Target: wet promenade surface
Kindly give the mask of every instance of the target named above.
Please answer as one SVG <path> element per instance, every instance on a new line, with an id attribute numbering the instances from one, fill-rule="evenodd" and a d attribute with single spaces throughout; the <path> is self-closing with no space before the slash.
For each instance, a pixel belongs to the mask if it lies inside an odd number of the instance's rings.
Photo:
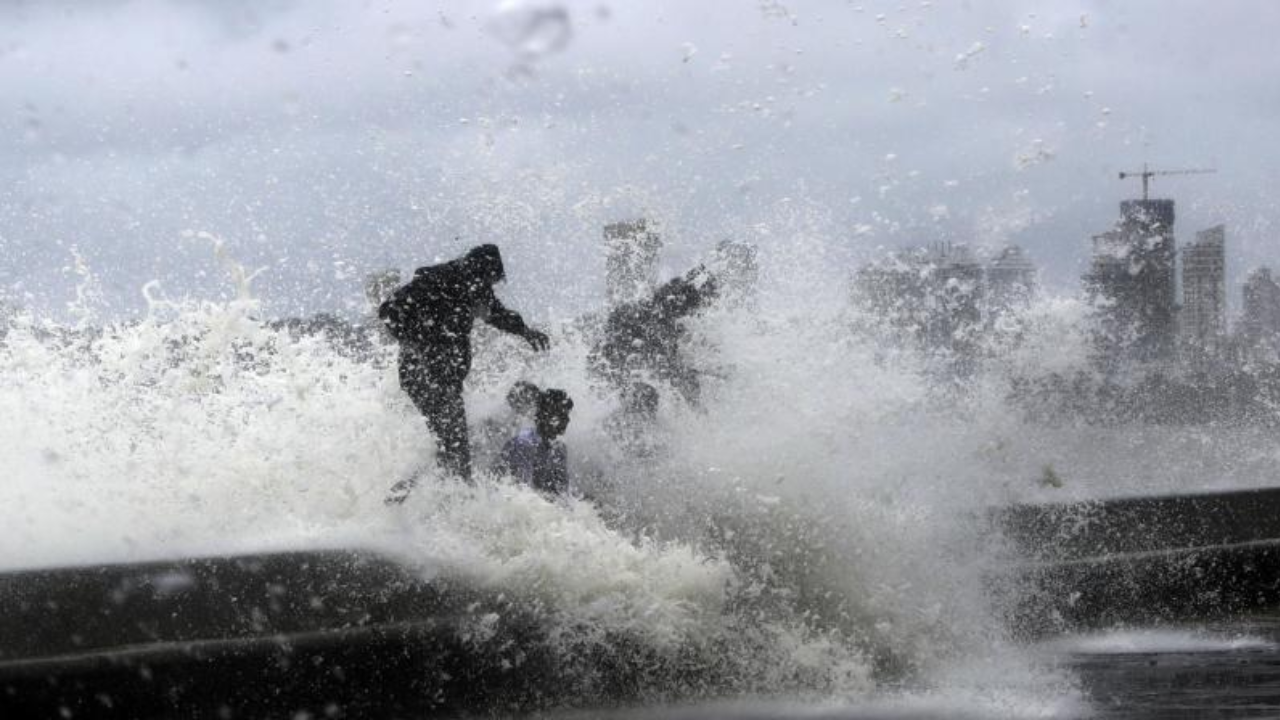
<path id="1" fill-rule="evenodd" d="M 1085 697 L 1059 703 L 1053 698 L 1032 699 L 1019 710 L 1015 705 L 983 710 L 964 703 L 953 704 L 945 696 L 904 701 L 888 699 L 863 705 L 746 702 L 694 707 L 618 711 L 604 716 L 616 720 L 655 717 L 667 720 L 708 720 L 712 718 L 741 718 L 749 720 L 841 720 L 953 718 L 975 719 L 1032 717 L 1062 719 L 1091 718 L 1132 720 L 1198 718 L 1280 718 L 1280 609 L 1271 614 L 1182 626 L 1114 629 L 1050 640 L 1038 647 L 1046 658 L 1063 664 L 1078 680 Z M 588 714 L 570 713 L 556 718 L 578 720 Z"/>
<path id="2" fill-rule="evenodd" d="M 1095 718 L 1225 718 L 1280 717 L 1280 613 L 1190 627 L 1106 632 L 1063 641 L 1059 646 L 1089 695 Z"/>

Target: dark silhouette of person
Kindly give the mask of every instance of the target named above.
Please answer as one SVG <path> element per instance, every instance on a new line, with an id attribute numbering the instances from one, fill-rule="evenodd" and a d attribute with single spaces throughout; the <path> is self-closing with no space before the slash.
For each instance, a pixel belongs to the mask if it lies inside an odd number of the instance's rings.
<path id="1" fill-rule="evenodd" d="M 569 489 L 569 479 L 566 447 L 560 438 L 567 428 L 574 403 L 565 391 L 553 388 L 543 391 L 539 397 L 534 428 L 525 428 L 505 444 L 499 461 L 494 469 L 551 496 L 566 495 Z"/>
<path id="2" fill-rule="evenodd" d="M 673 279 L 656 289 L 651 297 L 615 307 L 606 318 L 602 336 L 592 352 L 594 369 L 621 390 L 645 374 L 667 381 L 690 403 L 698 402 L 700 386 L 697 374 L 683 359 L 680 347 L 688 334 L 681 321 L 705 307 L 717 296 L 716 280 L 700 265 L 684 276 Z"/>
<path id="3" fill-rule="evenodd" d="M 508 392 L 505 399 L 508 406 L 516 418 L 530 417 L 535 415 L 542 392 L 540 388 L 532 382 L 522 380 L 514 383 Z"/>
<path id="4" fill-rule="evenodd" d="M 487 244 L 473 248 L 460 259 L 418 269 L 410 282 L 396 290 L 379 308 L 379 316 L 399 343 L 399 378 L 401 386 L 422 414 L 439 443 L 438 462 L 447 471 L 469 481 L 471 474 L 470 446 L 463 395 L 463 384 L 472 366 L 470 334 L 477 317 L 500 330 L 522 337 L 537 352 L 548 348 L 548 336 L 527 326 L 520 314 L 505 307 L 494 294 L 493 286 L 506 278 L 498 246 Z"/>

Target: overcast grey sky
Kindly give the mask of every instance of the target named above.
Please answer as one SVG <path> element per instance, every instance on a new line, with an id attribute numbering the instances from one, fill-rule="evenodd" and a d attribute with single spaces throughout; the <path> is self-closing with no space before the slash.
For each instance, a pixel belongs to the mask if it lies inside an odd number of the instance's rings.
<path id="1" fill-rule="evenodd" d="M 1043 266 L 1049 286 L 1071 293 L 1088 253 L 1088 237 L 1113 222 L 1117 201 L 1140 192 L 1136 182 L 1116 179 L 1119 169 L 1215 167 L 1218 174 L 1154 180 L 1155 194 L 1177 199 L 1179 241 L 1210 224 L 1227 223 L 1232 283 L 1253 264 L 1280 264 L 1279 145 L 1273 137 L 1280 112 L 1280 4 L 1263 1 L 1208 4 L 1194 1 L 906 2 L 767 0 L 530 2 L 127 0 L 9 2 L 0 9 L 0 288 L 27 305 L 56 312 L 74 297 L 73 249 L 98 276 L 110 312 L 137 312 L 143 283 L 158 279 L 168 296 L 215 295 L 222 282 L 208 242 L 183 233 L 200 230 L 225 238 L 232 255 L 262 272 L 257 286 L 272 314 L 352 307 L 364 272 L 386 266 L 410 268 L 486 240 L 502 243 L 512 274 L 507 293 L 541 319 L 586 308 L 601 296 L 600 225 L 643 212 L 662 221 L 672 273 L 726 236 L 756 241 L 777 273 L 795 248 L 821 248 L 822 264 L 838 276 L 883 248 L 945 240 L 991 247 L 1016 240 Z"/>

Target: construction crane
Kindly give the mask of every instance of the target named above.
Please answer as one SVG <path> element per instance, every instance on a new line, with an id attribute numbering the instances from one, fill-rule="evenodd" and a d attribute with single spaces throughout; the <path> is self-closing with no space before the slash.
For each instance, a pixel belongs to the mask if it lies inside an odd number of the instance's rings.
<path id="1" fill-rule="evenodd" d="M 1143 193 L 1142 198 L 1144 201 L 1148 200 L 1148 195 L 1149 181 L 1152 177 L 1158 176 L 1200 174 L 1216 173 L 1216 169 L 1190 169 L 1163 171 L 1153 171 L 1149 170 L 1147 164 L 1144 163 L 1142 172 L 1128 172 L 1122 171 L 1118 173 L 1121 180 L 1132 177 L 1141 177 L 1142 181 Z"/>

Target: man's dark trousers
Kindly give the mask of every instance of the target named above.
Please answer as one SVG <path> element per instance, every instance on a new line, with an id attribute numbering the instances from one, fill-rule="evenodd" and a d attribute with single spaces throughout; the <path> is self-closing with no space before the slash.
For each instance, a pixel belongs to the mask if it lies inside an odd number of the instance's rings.
<path id="1" fill-rule="evenodd" d="M 401 386 L 425 418 L 428 426 L 438 440 L 438 461 L 445 470 L 467 480 L 471 480 L 471 465 L 469 437 L 463 394 L 463 383 L 457 372 L 440 372 L 431 367 L 437 363 L 424 362 L 421 357 L 407 357 L 410 353 L 404 353 L 401 358 L 399 377 Z"/>

